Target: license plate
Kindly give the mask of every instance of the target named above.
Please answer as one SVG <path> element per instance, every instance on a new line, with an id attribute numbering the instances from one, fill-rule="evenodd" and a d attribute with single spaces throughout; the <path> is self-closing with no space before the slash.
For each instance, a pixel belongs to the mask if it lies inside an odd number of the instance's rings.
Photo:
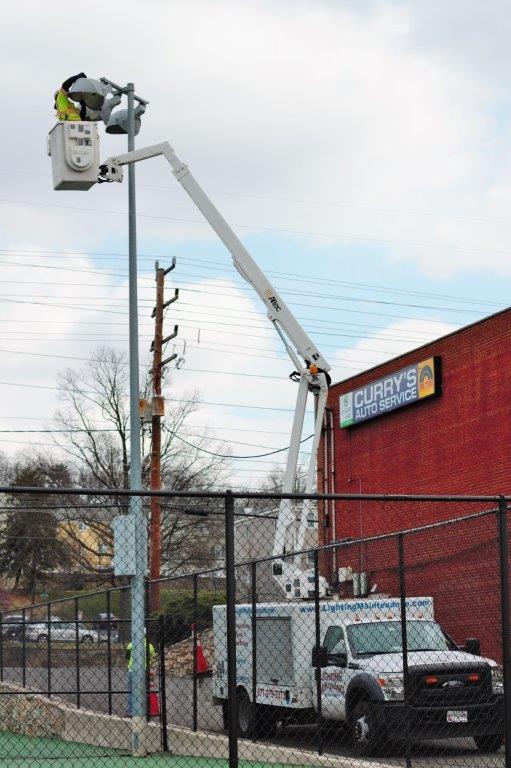
<path id="1" fill-rule="evenodd" d="M 447 711 L 447 723 L 464 723 L 468 722 L 468 711 Z"/>

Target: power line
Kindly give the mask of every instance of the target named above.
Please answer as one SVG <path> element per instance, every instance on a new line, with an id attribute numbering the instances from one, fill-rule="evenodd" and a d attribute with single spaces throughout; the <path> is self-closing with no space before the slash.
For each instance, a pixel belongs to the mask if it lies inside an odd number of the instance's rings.
<path id="1" fill-rule="evenodd" d="M 485 248 L 470 246 L 436 243 L 426 243 L 378 237 L 373 237 L 350 234 L 333 233 L 310 230 L 292 229 L 249 224 L 234 223 L 230 225 L 236 228 L 303 236 L 308 237 L 318 237 L 365 242 L 373 242 L 394 245 L 423 248 L 452 250 L 456 251 L 482 253 L 492 253 L 502 255 L 511 255 L 511 251 L 492 248 Z M 22 206 L 30 206 L 78 211 L 96 214 L 117 215 L 127 215 L 128 211 L 120 211 L 79 207 L 19 200 L 0 198 L 0 203 Z M 138 213 L 138 217 L 156 220 L 163 220 L 178 223 L 189 223 L 210 226 L 208 222 L 199 218 L 184 218 Z"/>
<path id="2" fill-rule="evenodd" d="M 254 199 L 271 202 L 280 202 L 322 207 L 369 211 L 374 212 L 395 213 L 407 215 L 484 223 L 509 225 L 511 221 L 507 220 L 491 219 L 481 217 L 442 213 L 419 210 L 415 210 L 349 203 L 342 203 L 331 201 L 321 201 L 270 195 L 261 195 L 250 193 L 217 191 L 210 193 L 216 196 L 222 196 L 239 198 Z M 33 175 L 51 179 L 51 175 L 40 172 L 15 169 L 0 169 L 4 173 Z M 168 190 L 173 192 L 179 190 L 174 186 L 153 184 L 138 182 L 138 186 L 142 187 Z"/>
<path id="3" fill-rule="evenodd" d="M 388 317 L 394 319 L 417 320 L 425 321 L 426 318 L 419 318 L 408 315 L 403 315 L 395 313 L 376 312 L 365 309 L 361 310 L 351 308 L 337 307 L 332 307 L 316 304 L 316 308 L 318 309 L 342 312 L 348 312 L 351 314 L 360 314 L 381 317 Z M 5 264 L 10 264 L 19 267 L 27 267 L 41 269 L 51 269 L 84 273 L 111 275 L 125 278 L 127 276 L 116 273 L 108 273 L 104 271 L 96 270 L 77 269 L 45 265 L 29 264 L 20 264 L 3 260 L 0 263 Z M 204 290 L 191 287 L 197 284 L 195 282 L 190 284 L 180 284 L 180 286 L 193 293 L 223 296 L 230 295 L 224 292 L 219 293 L 210 289 Z M 290 302 L 290 306 L 305 306 L 310 308 L 310 303 Z M 441 324 L 443 322 L 434 318 L 427 318 L 428 322 Z M 127 312 L 111 312 L 111 314 L 118 314 L 126 317 Z M 239 289 L 248 292 L 248 287 L 240 285 Z M 102 310 L 94 309 L 89 311 L 103 312 Z M 431 309 L 438 310 L 438 307 L 431 307 Z M 337 298 L 333 295 L 329 295 L 330 298 Z M 150 278 L 138 278 L 141 280 Z M 81 307 L 72 307 L 76 309 Z M 251 295 L 249 298 L 254 299 Z"/>
<path id="4" fill-rule="evenodd" d="M 304 282 L 309 286 L 311 282 L 330 285 L 339 285 L 360 290 L 370 290 L 380 292 L 422 296 L 430 298 L 447 299 L 471 303 L 484 304 L 492 306 L 500 306 L 502 302 L 483 300 L 479 298 L 455 296 L 450 294 L 427 292 L 363 282 L 354 282 L 344 281 L 333 278 L 321 278 L 316 275 L 312 275 L 266 269 L 266 274 L 273 275 L 289 280 Z M 100 258 L 126 260 L 128 254 L 112 252 L 82 252 L 74 251 L 70 253 L 66 251 L 15 249 L 0 248 L 0 253 L 11 253 L 45 255 L 52 255 L 63 258 L 78 258 L 85 256 L 96 259 Z M 232 263 L 179 255 L 180 261 L 188 262 L 202 269 L 208 268 L 201 265 L 213 266 L 224 271 L 228 271 L 237 276 Z M 138 258 L 142 261 L 166 258 L 160 254 L 139 254 Z M 151 278 L 142 278 L 146 281 Z M 127 278 L 127 273 L 122 275 Z"/>
<path id="5" fill-rule="evenodd" d="M 195 429 L 213 429 L 216 431 L 250 432 L 256 434 L 271 434 L 288 435 L 288 432 L 272 430 L 253 429 L 252 427 L 225 427 L 225 426 L 193 424 L 188 427 Z M 0 416 L 0 420 L 4 420 L 7 419 L 16 421 L 20 420 L 41 421 L 56 421 L 56 419 L 52 417 L 26 416 L 11 415 L 9 416 Z M 212 438 L 207 435 L 193 435 L 199 437 L 208 437 L 208 439 L 215 439 L 217 438 Z"/>
<path id="6" fill-rule="evenodd" d="M 176 438 L 190 447 L 198 451 L 215 457 L 229 459 L 257 459 L 277 454 L 289 450 L 289 446 L 285 446 L 285 447 L 260 454 L 239 456 L 233 456 L 229 454 L 221 454 L 207 450 L 188 441 L 177 433 L 171 431 L 170 429 L 166 428 L 165 431 L 169 432 Z M 313 433 L 307 437 L 302 439 L 299 444 L 301 444 L 309 440 L 313 437 Z"/>
<path id="7" fill-rule="evenodd" d="M 0 428 L 0 433 L 9 433 L 13 434 L 24 433 L 49 434 L 56 434 L 63 433 L 67 434 L 78 433 L 106 433 L 117 432 L 118 430 L 111 428 L 72 429 L 6 429 Z"/>
<path id="8" fill-rule="evenodd" d="M 261 327 L 268 324 L 262 321 L 267 319 L 263 311 L 258 310 L 240 309 L 233 307 L 226 307 L 219 311 L 218 305 L 203 304 L 199 305 L 184 300 L 178 308 L 181 313 L 183 307 L 189 307 L 203 314 L 231 319 L 231 315 L 225 313 L 227 312 L 236 314 L 233 319 L 239 319 L 235 316 L 255 315 L 256 321 L 260 319 Z M 64 296 L 58 295 L 59 301 L 80 301 L 87 300 L 109 302 L 107 306 L 111 307 L 124 306 L 128 298 L 119 298 L 116 304 L 112 303 L 112 298 L 105 296 Z M 296 315 L 298 320 L 336 327 L 345 325 L 359 327 L 364 327 L 364 325 Z M 35 298 L 46 298 L 48 293 L 40 294 L 15 294 L 10 293 L 0 295 L 11 300 L 20 298 L 25 300 Z M 0 281 L 0 283 L 13 283 L 41 285 L 74 285 L 79 286 L 80 284 L 36 282 L 10 281 Z M 385 329 L 385 333 L 403 333 L 419 335 L 428 335 L 418 329 L 413 331 Z M 152 308 L 152 301 L 148 299 L 140 299 L 140 303 Z M 74 305 L 66 305 L 66 307 L 79 308 Z M 378 326 L 366 326 L 366 327 L 378 329 Z M 90 309 L 97 309 L 93 305 Z M 444 308 L 438 307 L 439 311 Z M 142 305 L 142 309 L 147 308 Z M 116 325 L 125 325 L 120 323 Z"/>
<path id="9" fill-rule="evenodd" d="M 386 306 L 394 306 L 415 309 L 423 309 L 447 312 L 455 312 L 465 314 L 480 314 L 480 310 L 423 304 L 418 304 L 363 297 L 353 297 L 345 295 L 317 293 L 311 291 L 295 290 L 286 289 L 282 294 L 302 296 L 306 294 L 311 298 L 332 299 L 336 301 L 344 301 L 362 304 L 374 304 Z M 65 297 L 57 296 L 60 301 L 74 301 L 79 300 L 108 302 L 107 307 L 122 306 L 127 303 L 127 297 L 115 299 L 105 296 L 100 297 L 80 296 Z M 1 294 L 7 298 L 3 299 L 12 303 L 30 303 L 39 304 L 42 302 L 27 302 L 25 298 L 27 294 L 10 294 Z M 45 303 L 49 306 L 93 310 L 97 307 L 86 307 L 75 305 L 65 305 Z M 186 290 L 190 290 L 189 284 L 175 280 L 175 285 Z M 230 284 L 235 281 L 229 281 L 228 285 L 222 285 L 221 288 L 228 291 L 227 295 L 233 291 Z M 244 284 L 235 282 L 236 287 L 247 293 L 247 288 Z M 138 303 L 152 305 L 152 300 L 141 298 Z M 32 294 L 29 298 L 43 298 L 48 294 Z M 200 291 L 206 293 L 221 295 L 216 291 Z M 199 278 L 203 276 L 190 275 Z M 115 300 L 118 304 L 112 304 Z"/>
<path id="10" fill-rule="evenodd" d="M 253 405 L 231 403 L 227 403 L 212 401 L 203 401 L 197 402 L 198 406 L 205 405 L 210 405 L 222 407 L 276 411 L 283 412 L 289 412 L 293 413 L 295 409 L 271 406 Z M 56 391 L 60 391 L 59 387 L 48 385 L 31 384 L 16 382 L 0 381 L 0 385 L 18 387 L 42 389 Z M 172 402 L 187 403 L 190 401 L 178 398 L 166 398 L 167 401 Z M 84 394 L 88 394 L 85 390 Z M 312 411 L 308 411 L 308 413 L 312 413 Z M 73 390 L 78 392 L 80 390 Z"/>

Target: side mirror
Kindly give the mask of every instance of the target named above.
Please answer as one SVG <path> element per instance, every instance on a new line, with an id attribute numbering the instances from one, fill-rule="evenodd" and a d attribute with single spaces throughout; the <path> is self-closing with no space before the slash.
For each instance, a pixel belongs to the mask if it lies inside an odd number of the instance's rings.
<path id="1" fill-rule="evenodd" d="M 481 656 L 480 640 L 476 638 L 467 638 L 465 644 L 464 648 L 465 652 L 477 656 Z"/>
<path id="2" fill-rule="evenodd" d="M 319 667 L 323 668 L 327 666 L 328 660 L 327 648 L 323 646 L 314 646 L 312 650 L 312 667 L 316 668 Z"/>
<path id="3" fill-rule="evenodd" d="M 342 667 L 346 667 L 348 662 L 348 658 L 347 653 L 336 653 L 334 654 L 330 654 L 327 658 L 328 665 Z"/>

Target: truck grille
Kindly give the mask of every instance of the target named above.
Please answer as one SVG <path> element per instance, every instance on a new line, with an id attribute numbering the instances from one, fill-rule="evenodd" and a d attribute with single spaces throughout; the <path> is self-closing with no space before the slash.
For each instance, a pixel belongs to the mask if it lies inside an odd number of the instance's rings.
<path id="1" fill-rule="evenodd" d="M 488 665 L 476 664 L 447 668 L 443 665 L 432 665 L 409 668 L 409 693 L 411 705 L 422 706 L 445 706 L 452 708 L 484 702 L 489 700 L 492 696 L 491 670 Z"/>

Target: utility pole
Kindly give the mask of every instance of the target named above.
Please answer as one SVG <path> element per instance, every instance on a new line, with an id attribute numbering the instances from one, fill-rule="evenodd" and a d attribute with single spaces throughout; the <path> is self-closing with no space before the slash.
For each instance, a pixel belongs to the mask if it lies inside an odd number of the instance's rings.
<path id="1" fill-rule="evenodd" d="M 152 378 L 150 486 L 151 490 L 161 490 L 161 420 L 164 413 L 164 401 L 162 395 L 162 368 L 177 356 L 175 354 L 162 361 L 164 345 L 177 335 L 178 326 L 174 326 L 174 332 L 163 339 L 163 329 L 164 309 L 177 300 L 179 292 L 176 288 L 174 297 L 165 302 L 164 297 L 164 289 L 165 277 L 175 266 L 176 261 L 174 257 L 171 266 L 165 270 L 156 262 L 155 266 L 156 278 L 156 302 L 152 315 L 155 320 L 155 335 L 150 349 L 153 353 Z M 149 560 L 149 578 L 153 581 L 160 578 L 161 555 L 161 507 L 160 498 L 152 495 L 151 502 Z M 149 605 L 152 612 L 159 610 L 160 598 L 160 584 L 156 581 L 150 585 L 149 600 Z"/>

